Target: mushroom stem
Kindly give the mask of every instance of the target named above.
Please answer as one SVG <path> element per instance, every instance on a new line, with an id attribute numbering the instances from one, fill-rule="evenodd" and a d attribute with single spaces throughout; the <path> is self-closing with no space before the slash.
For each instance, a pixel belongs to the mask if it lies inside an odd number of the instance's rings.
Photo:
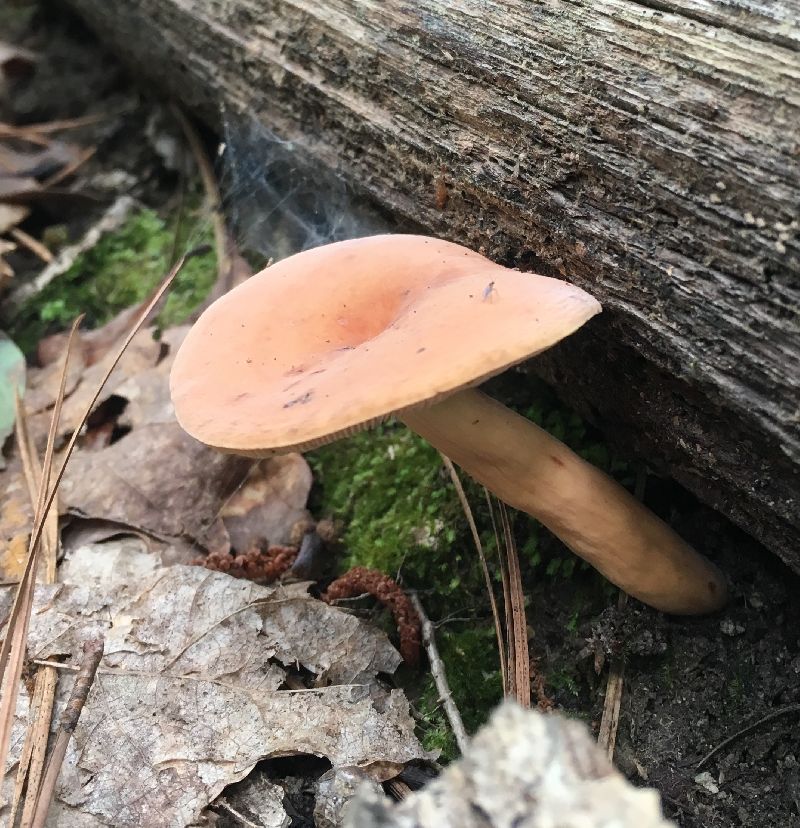
<path id="1" fill-rule="evenodd" d="M 725 604 L 728 592 L 724 575 L 709 561 L 691 548 L 671 529 L 614 480 L 584 460 L 544 430 L 478 391 L 468 388 L 437 403 L 402 412 L 402 420 L 505 502 L 534 516 L 579 555 L 620 588 L 652 607 L 672 614 L 697 614 L 715 611 Z"/>

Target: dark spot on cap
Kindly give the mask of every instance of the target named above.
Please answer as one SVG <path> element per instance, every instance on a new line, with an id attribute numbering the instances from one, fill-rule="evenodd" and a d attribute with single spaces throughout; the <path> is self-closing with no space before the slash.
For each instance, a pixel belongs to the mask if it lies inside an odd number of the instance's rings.
<path id="1" fill-rule="evenodd" d="M 418 349 L 416 353 L 418 353 L 418 354 L 423 352 L 427 349 L 424 347 L 422 347 Z"/>
<path id="2" fill-rule="evenodd" d="M 561 467 L 565 465 L 563 461 L 559 458 L 554 455 L 551 455 L 551 460 L 557 465 Z"/>
<path id="3" fill-rule="evenodd" d="M 302 404 L 309 402 L 313 395 L 313 391 L 310 391 L 284 404 L 282 408 L 289 408 L 295 406 L 293 405 Z"/>

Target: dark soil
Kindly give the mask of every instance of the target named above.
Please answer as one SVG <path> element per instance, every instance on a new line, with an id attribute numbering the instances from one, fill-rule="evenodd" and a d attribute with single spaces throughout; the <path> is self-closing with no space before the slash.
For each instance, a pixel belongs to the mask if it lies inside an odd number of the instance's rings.
<path id="1" fill-rule="evenodd" d="M 530 601 L 530 620 L 536 632 L 535 649 L 545 654 L 540 667 L 547 673 L 558 665 L 570 676 L 569 662 L 584 665 L 584 676 L 575 681 L 576 692 L 556 691 L 555 698 L 564 711 L 587 718 L 595 727 L 601 718 L 607 670 L 595 675 L 595 653 L 626 651 L 625 683 L 615 761 L 634 783 L 656 787 L 662 794 L 665 812 L 683 828 L 800 826 L 800 607 L 796 601 L 800 580 L 749 538 L 696 503 L 687 507 L 680 524 L 685 537 L 710 553 L 732 580 L 732 599 L 725 611 L 707 619 L 667 617 L 633 601 L 622 613 L 604 614 L 574 635 L 564 637 L 571 587 L 566 584 L 558 593 L 547 587 Z"/>
<path id="2" fill-rule="evenodd" d="M 539 577 L 529 583 L 529 623 L 534 632 L 532 648 L 557 707 L 598 727 L 610 657 L 625 655 L 625 685 L 615 761 L 636 784 L 655 786 L 662 794 L 665 812 L 682 828 L 777 827 L 800 825 L 800 600 L 800 579 L 743 533 L 675 487 L 654 482 L 647 495 L 687 539 L 708 553 L 731 577 L 733 597 L 726 611 L 707 619 L 668 618 L 632 601 L 623 611 L 601 609 L 613 603 L 605 592 L 599 601 L 590 573 L 566 580 Z M 148 127 L 157 109 L 151 88 L 143 92 L 77 21 L 48 4 L 28 15 L 23 6 L 12 4 L 4 11 L 4 36 L 41 53 L 37 74 L 15 89 L 11 103 L 0 104 L 3 120 L 20 124 L 101 112 L 121 113 L 69 137 L 81 144 L 97 144 L 98 153 L 81 174 L 87 182 L 106 172 L 122 169 L 135 179 L 134 191 L 143 201 L 156 205 L 175 196 L 176 179 L 148 138 Z M 110 195 L 99 193 L 93 207 L 66 212 L 60 218 L 76 236 L 99 214 Z M 53 216 L 38 216 L 25 228 L 34 233 Z M 38 265 L 21 257 L 16 263 L 23 274 Z"/>

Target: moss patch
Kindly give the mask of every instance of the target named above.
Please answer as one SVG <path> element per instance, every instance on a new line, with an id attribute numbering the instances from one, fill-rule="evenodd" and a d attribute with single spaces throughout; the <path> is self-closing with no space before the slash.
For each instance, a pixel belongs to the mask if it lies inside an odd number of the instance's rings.
<path id="1" fill-rule="evenodd" d="M 416 588 L 434 587 L 439 597 L 451 595 L 463 586 L 465 575 L 472 574 L 474 555 L 467 550 L 465 555 L 456 542 L 461 513 L 457 498 L 449 479 L 443 472 L 441 458 L 435 449 L 400 424 L 388 423 L 317 450 L 308 456 L 318 486 L 316 507 L 319 512 L 334 515 L 345 522 L 343 544 L 346 551 L 345 566 L 365 565 L 401 577 Z"/>
<path id="2" fill-rule="evenodd" d="M 10 325 L 10 334 L 25 352 L 31 352 L 40 338 L 48 333 L 65 328 L 82 312 L 86 315 L 86 325 L 93 328 L 102 325 L 120 311 L 144 299 L 165 275 L 173 261 L 173 251 L 183 251 L 187 246 L 187 235 L 191 232 L 193 244 L 213 243 L 211 227 L 198 224 L 199 209 L 190 210 L 188 221 L 182 222 L 176 214 L 164 219 L 152 210 L 144 209 L 134 215 L 118 230 L 105 236 L 91 249 L 80 256 L 70 268 L 22 306 Z M 158 321 L 162 327 L 182 322 L 208 293 L 216 277 L 215 256 L 212 252 L 189 260 L 174 283 Z"/>

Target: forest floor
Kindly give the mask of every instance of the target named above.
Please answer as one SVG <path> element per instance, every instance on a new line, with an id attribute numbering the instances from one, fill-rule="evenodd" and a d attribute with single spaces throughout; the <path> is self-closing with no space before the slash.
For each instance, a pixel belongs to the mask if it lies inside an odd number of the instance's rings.
<path id="1" fill-rule="evenodd" d="M 632 601 L 618 611 L 616 592 L 529 519 L 515 515 L 512 525 L 520 554 L 532 659 L 556 708 L 598 730 L 610 662 L 624 659 L 624 686 L 614 762 L 635 784 L 656 787 L 662 796 L 665 814 L 683 828 L 800 826 L 800 602 L 800 579 L 749 537 L 673 483 L 648 476 L 644 501 L 725 571 L 733 587 L 727 609 L 709 618 L 671 618 Z M 5 256 L 14 273 L 0 302 L 0 324 L 34 363 L 41 338 L 65 329 L 79 312 L 87 313 L 86 326 L 100 326 L 145 297 L 177 254 L 213 238 L 211 219 L 183 133 L 157 89 L 137 87 L 135 74 L 119 65 L 78 21 L 50 5 L 9 4 L 0 18 L 4 39 L 37 55 L 0 89 L 0 122 L 18 126 L 98 115 L 98 120 L 73 129 L 42 163 L 58 165 L 57 151 L 76 159 L 90 147 L 61 192 L 31 194 L 20 229 L 56 253 L 77 242 L 121 196 L 135 200 L 123 220 L 44 288 L 9 306 L 8 297 L 42 271 L 44 264 L 22 244 Z M 418 592 L 434 623 L 455 699 L 473 732 L 501 697 L 497 649 L 487 597 L 463 515 L 435 450 L 391 423 L 312 453 L 306 458 L 313 476 L 308 505 L 315 518 L 330 516 L 341 522 L 338 559 L 328 565 L 327 577 L 356 564 L 380 568 Z M 599 434 L 559 403 L 552 391 L 513 373 L 492 382 L 492 393 L 545 426 L 631 487 L 648 458 L 613 458 Z M 426 666 L 418 673 L 403 667 L 396 678 L 412 701 L 420 740 L 426 749 L 441 749 L 444 762 L 457 753 Z M 305 757 L 264 762 L 258 767 L 285 790 L 294 825 L 309 825 L 308 781 L 328 768 L 323 760 Z M 214 254 L 198 259 L 183 275 L 159 323 L 164 329 L 181 323 L 216 281 Z M 488 552 L 496 547 L 480 490 L 467 486 Z M 240 198 L 247 181 L 241 170 L 224 168 L 219 176 L 228 201 Z M 243 256 L 259 270 L 271 251 L 244 249 Z M 199 131 L 212 153 L 220 137 Z M 375 226 L 391 222 L 391 217 L 375 216 Z M 229 180 L 236 180 L 236 192 L 224 189 Z"/>

